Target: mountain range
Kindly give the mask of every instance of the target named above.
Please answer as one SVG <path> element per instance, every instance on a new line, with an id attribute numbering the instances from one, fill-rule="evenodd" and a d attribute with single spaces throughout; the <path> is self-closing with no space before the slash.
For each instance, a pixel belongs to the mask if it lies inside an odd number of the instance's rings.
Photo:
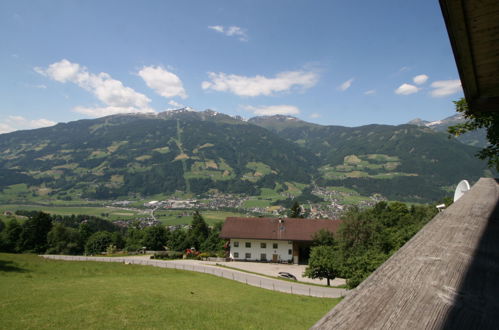
<path id="1" fill-rule="evenodd" d="M 407 123 L 412 125 L 428 127 L 438 132 L 442 132 L 446 133 L 448 128 L 454 125 L 463 123 L 465 121 L 464 117 L 460 114 L 456 114 L 441 120 L 433 121 L 428 121 L 417 118 L 410 121 Z M 466 133 L 457 137 L 457 140 L 465 144 L 476 146 L 482 148 L 488 145 L 488 142 L 486 138 L 486 133 L 485 129 L 479 129 L 474 131 Z"/>
<path id="2" fill-rule="evenodd" d="M 326 126 L 309 123 L 290 116 L 277 116 L 257 117 L 246 120 L 209 110 L 197 112 L 187 108 L 154 114 L 129 114 L 63 123 L 50 127 L 9 133 L 0 135 L 0 188 L 6 191 L 19 184 L 26 185 L 26 194 L 35 196 L 48 195 L 62 199 L 86 198 L 107 199 L 114 198 L 173 194 L 179 192 L 202 195 L 213 191 L 251 195 L 259 195 L 262 188 L 274 188 L 278 185 L 291 187 L 295 183 L 302 187 L 347 187 L 366 195 L 377 193 L 391 199 L 407 201 L 429 201 L 438 199 L 448 194 L 453 185 L 463 178 L 473 181 L 484 175 L 492 175 L 485 163 L 474 156 L 479 149 L 465 144 L 425 125 L 369 125 L 358 127 Z"/>

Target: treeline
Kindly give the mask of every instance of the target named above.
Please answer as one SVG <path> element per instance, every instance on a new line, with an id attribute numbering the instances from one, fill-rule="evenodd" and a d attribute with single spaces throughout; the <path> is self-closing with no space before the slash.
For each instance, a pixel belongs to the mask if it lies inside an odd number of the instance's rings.
<path id="1" fill-rule="evenodd" d="M 21 224 L 14 218 L 5 223 L 0 219 L 0 251 L 16 253 L 39 253 L 76 255 L 81 254 L 99 254 L 103 252 L 114 253 L 119 250 L 131 253 L 144 249 L 158 251 L 167 249 L 171 251 L 184 251 L 191 248 L 212 254 L 222 254 L 225 241 L 218 237 L 223 223 L 217 224 L 210 229 L 201 214 L 196 211 L 193 216 L 192 225 L 187 229 L 169 230 L 161 225 L 143 228 L 137 224 L 127 229 L 119 227 L 105 220 L 96 217 L 84 216 L 67 216 L 51 215 L 41 212 L 20 212 L 23 216 L 27 216 L 27 220 Z"/>
<path id="2" fill-rule="evenodd" d="M 361 210 L 354 208 L 347 211 L 343 217 L 343 222 L 338 233 L 334 236 L 325 230 L 315 234 L 314 245 L 311 250 L 309 265 L 306 271 L 307 276 L 314 278 L 323 278 L 332 279 L 338 277 L 347 279 L 348 288 L 354 288 L 366 278 L 423 227 L 439 211 L 432 205 L 414 205 L 409 207 L 399 202 L 388 203 L 380 202 L 372 208 Z"/>

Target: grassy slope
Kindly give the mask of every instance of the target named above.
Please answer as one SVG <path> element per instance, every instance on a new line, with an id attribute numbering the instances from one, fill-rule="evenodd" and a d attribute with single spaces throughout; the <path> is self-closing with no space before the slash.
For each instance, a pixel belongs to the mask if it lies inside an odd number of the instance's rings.
<path id="1" fill-rule="evenodd" d="M 133 211 L 110 207 L 110 208 L 103 207 L 69 206 L 53 206 L 31 205 L 7 204 L 3 205 L 0 205 L 0 213 L 8 210 L 13 212 L 17 210 L 36 211 L 42 211 L 50 214 L 65 215 L 69 215 L 78 214 L 102 217 L 101 213 L 106 213 L 110 215 L 105 219 L 111 220 L 135 218 L 137 216 L 145 216 L 144 214 L 140 215 Z"/>
<path id="2" fill-rule="evenodd" d="M 47 260 L 31 255 L 0 254 L 0 328 L 9 329 L 76 328 L 96 328 L 105 329 L 126 328 L 217 329 L 253 328 L 264 329 L 301 329 L 309 327 L 335 305 L 339 300 L 306 297 L 268 291 L 206 274 L 142 266 L 91 262 L 68 262 Z"/>

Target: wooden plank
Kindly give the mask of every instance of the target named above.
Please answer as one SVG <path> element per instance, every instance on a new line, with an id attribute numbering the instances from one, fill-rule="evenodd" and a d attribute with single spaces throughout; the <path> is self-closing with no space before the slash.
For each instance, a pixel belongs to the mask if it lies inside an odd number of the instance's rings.
<path id="1" fill-rule="evenodd" d="M 313 329 L 437 329 L 499 328 L 499 184 L 495 179 L 483 178 L 459 200 L 433 219 L 396 253 L 381 266 L 357 288 L 348 294 L 346 298 L 316 324 Z"/>

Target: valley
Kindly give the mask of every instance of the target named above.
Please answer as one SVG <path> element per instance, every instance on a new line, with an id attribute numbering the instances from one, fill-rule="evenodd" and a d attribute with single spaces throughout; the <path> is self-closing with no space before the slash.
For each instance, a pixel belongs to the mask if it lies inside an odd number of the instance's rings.
<path id="1" fill-rule="evenodd" d="M 418 203 L 436 202 L 449 195 L 456 183 L 465 177 L 472 183 L 480 177 L 493 175 L 484 162 L 474 158 L 477 148 L 462 143 L 426 126 L 406 125 L 370 125 L 358 127 L 324 126 L 308 123 L 289 116 L 256 117 L 247 121 L 210 110 L 200 112 L 189 109 L 180 109 L 152 115 L 128 114 L 58 124 L 51 127 L 0 135 L 0 203 L 3 211 L 29 210 L 40 209 L 53 214 L 83 214 L 99 216 L 126 226 L 136 221 L 153 224 L 157 222 L 172 226 L 189 224 L 190 218 L 185 215 L 197 208 L 214 221 L 222 220 L 228 215 L 277 216 L 284 215 L 294 201 L 298 201 L 311 218 L 336 218 L 349 206 L 367 207 L 384 200 Z M 157 201 L 156 205 L 147 203 Z"/>

